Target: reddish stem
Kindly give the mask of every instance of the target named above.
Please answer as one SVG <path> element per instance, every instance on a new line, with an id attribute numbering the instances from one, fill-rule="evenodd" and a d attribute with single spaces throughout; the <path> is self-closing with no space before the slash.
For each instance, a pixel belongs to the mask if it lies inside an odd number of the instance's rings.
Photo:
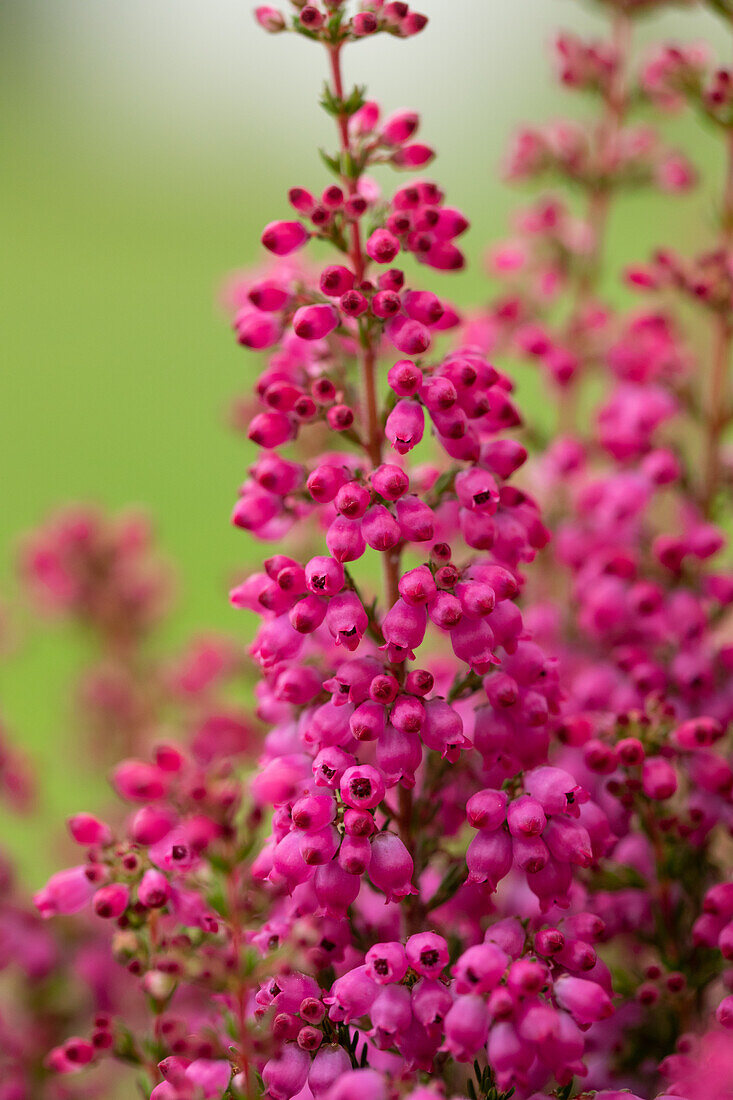
<path id="1" fill-rule="evenodd" d="M 376 366 L 377 352 L 368 329 L 365 325 L 361 330 L 361 353 L 359 362 L 365 417 L 364 446 L 373 468 L 381 464 L 384 439 L 378 400 Z M 387 607 L 392 607 L 399 597 L 399 585 L 401 552 L 399 546 L 381 554 L 384 594 Z M 400 788 L 398 822 L 400 834 L 408 850 L 412 847 L 412 829 L 413 803 L 411 791 Z M 351 246 L 349 255 L 354 271 L 357 285 L 363 280 L 366 264 L 362 245 L 359 219 L 353 219 L 351 230 Z M 333 94 L 341 104 L 344 98 L 341 66 L 340 45 L 329 48 Z M 341 111 L 338 116 L 338 127 L 342 153 L 353 159 L 347 116 Z M 341 171 L 342 180 L 350 195 L 357 191 L 357 180 Z"/>
<path id="2" fill-rule="evenodd" d="M 362 281 L 365 267 L 365 262 L 361 242 L 360 228 L 358 219 L 354 219 L 351 226 L 352 243 L 350 253 L 350 257 L 354 266 L 355 280 L 357 284 Z M 341 46 L 335 46 L 328 49 L 333 85 L 332 91 L 336 99 L 342 103 L 344 99 L 340 57 Z M 339 113 L 337 121 L 341 148 L 341 152 L 351 156 L 352 152 L 348 127 L 348 119 L 345 113 Z M 353 195 L 357 189 L 357 181 L 342 172 L 342 180 L 349 194 Z"/>
<path id="3" fill-rule="evenodd" d="M 613 21 L 612 39 L 618 62 L 605 99 L 605 107 L 596 132 L 596 170 L 601 177 L 609 167 L 616 142 L 626 114 L 628 100 L 626 83 L 631 41 L 631 21 L 624 12 L 618 10 Z M 591 231 L 592 249 L 578 281 L 574 304 L 567 325 L 567 332 L 571 336 L 580 319 L 584 309 L 598 285 L 605 248 L 612 193 L 606 183 L 602 182 L 594 187 L 589 194 L 585 220 Z M 578 397 L 578 382 L 570 384 L 564 394 L 560 409 L 560 430 L 565 433 L 573 433 L 576 424 Z"/>
<path id="4" fill-rule="evenodd" d="M 377 353 L 368 330 L 365 325 L 361 331 L 361 353 L 359 362 L 365 417 L 365 449 L 374 468 L 382 462 L 383 434 L 377 391 L 376 363 Z M 382 554 L 382 564 L 386 604 L 391 607 L 399 597 L 398 586 L 400 571 L 400 553 L 396 551 Z M 351 244 L 349 256 L 354 269 L 356 284 L 362 281 L 366 265 L 362 244 L 359 219 L 354 219 L 351 226 Z M 332 78 L 332 90 L 336 99 L 342 103 L 344 98 L 343 83 L 341 68 L 341 46 L 335 46 L 328 49 Z M 353 152 L 346 113 L 340 112 L 337 119 L 342 153 L 353 158 Z M 342 181 L 351 195 L 357 191 L 357 181 L 342 171 Z"/>

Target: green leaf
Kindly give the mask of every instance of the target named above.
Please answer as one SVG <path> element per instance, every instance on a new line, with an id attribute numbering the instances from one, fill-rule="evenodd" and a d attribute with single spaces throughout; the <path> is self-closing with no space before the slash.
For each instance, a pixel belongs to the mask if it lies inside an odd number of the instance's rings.
<path id="1" fill-rule="evenodd" d="M 325 111 L 331 115 L 338 116 L 340 112 L 340 101 L 334 95 L 328 82 L 324 82 L 322 96 L 320 100 L 320 104 Z"/>
<path id="2" fill-rule="evenodd" d="M 319 149 L 319 154 L 323 162 L 330 171 L 335 175 L 340 178 L 341 172 L 339 158 L 331 156 L 324 149 Z"/>
<path id="3" fill-rule="evenodd" d="M 366 86 L 355 86 L 347 98 L 344 100 L 342 105 L 343 113 L 349 117 L 357 112 L 365 104 Z"/>
<path id="4" fill-rule="evenodd" d="M 434 494 L 439 497 L 449 490 L 452 490 L 457 473 L 456 469 L 451 469 L 440 475 L 433 487 Z"/>

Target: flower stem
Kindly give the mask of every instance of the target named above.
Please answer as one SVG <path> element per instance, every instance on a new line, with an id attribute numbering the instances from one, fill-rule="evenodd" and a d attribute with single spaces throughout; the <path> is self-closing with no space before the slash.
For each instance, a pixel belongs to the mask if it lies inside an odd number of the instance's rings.
<path id="1" fill-rule="evenodd" d="M 612 40 L 617 59 L 617 65 L 606 96 L 604 110 L 596 130 L 596 171 L 598 178 L 589 191 L 585 220 L 590 230 L 592 242 L 590 254 L 583 266 L 577 282 L 574 304 L 565 328 L 570 339 L 582 318 L 583 311 L 599 284 L 605 250 L 609 217 L 613 192 L 604 176 L 613 162 L 613 153 L 627 110 L 627 75 L 631 46 L 631 19 L 622 11 L 617 11 L 612 28 Z M 563 433 L 572 434 L 576 426 L 578 407 L 578 381 L 573 381 L 564 392 L 559 411 L 560 429 Z"/>
<path id="2" fill-rule="evenodd" d="M 377 350 L 368 326 L 364 326 L 361 333 L 359 365 L 365 422 L 363 434 L 365 450 L 373 467 L 379 466 L 382 461 L 383 435 L 377 390 Z M 400 571 L 400 549 L 396 548 L 381 555 L 385 598 L 387 604 L 390 608 L 399 597 L 398 586 Z M 351 245 L 349 253 L 357 285 L 362 281 L 366 265 L 359 221 L 355 218 L 351 224 Z M 341 48 L 338 44 L 328 49 L 332 79 L 332 90 L 335 98 L 342 104 L 344 98 L 341 65 Z M 337 119 L 341 150 L 353 163 L 353 154 L 346 113 L 340 112 Z M 342 167 L 341 179 L 349 194 L 357 192 L 357 179 L 345 174 Z"/>

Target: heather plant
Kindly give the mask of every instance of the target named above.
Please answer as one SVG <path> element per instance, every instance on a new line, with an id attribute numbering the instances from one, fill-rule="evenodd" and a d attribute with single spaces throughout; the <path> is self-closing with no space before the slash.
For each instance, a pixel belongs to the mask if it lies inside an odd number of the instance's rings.
<path id="1" fill-rule="evenodd" d="M 733 714 L 724 619 L 733 594 L 730 574 L 709 564 L 726 541 L 715 521 L 725 502 L 723 397 L 730 336 L 730 294 L 703 295 L 718 339 L 702 430 L 708 456 L 702 478 L 674 417 L 693 419 L 701 359 L 665 312 L 623 316 L 603 304 L 605 235 L 614 194 L 644 184 L 686 190 L 695 177 L 686 160 L 626 117 L 642 96 L 667 108 L 686 95 L 728 127 L 723 106 L 712 107 L 700 51 L 659 54 L 632 76 L 634 20 L 657 3 L 609 3 L 611 41 L 588 44 L 569 34 L 557 42 L 563 83 L 589 91 L 601 108 L 587 127 L 564 124 L 524 132 L 511 159 L 512 176 L 560 175 L 586 195 L 580 215 L 546 198 L 520 219 L 523 236 L 495 256 L 512 285 L 502 300 L 468 321 L 428 288 L 431 270 L 459 271 L 467 219 L 422 175 L 384 192 L 374 170 L 421 170 L 434 158 L 412 109 L 390 113 L 344 80 L 343 57 L 356 41 L 383 33 L 411 39 L 428 21 L 406 4 L 326 2 L 255 10 L 265 31 L 298 33 L 324 50 L 329 70 L 321 104 L 335 123 L 337 146 L 321 155 L 331 180 L 324 189 L 291 188 L 289 217 L 266 225 L 261 240 L 272 259 L 228 288 L 237 342 L 265 357 L 250 401 L 238 402 L 237 417 L 259 450 L 239 491 L 231 521 L 275 551 L 230 593 L 232 606 L 258 616 L 250 656 L 260 675 L 255 694 L 261 742 L 242 716 L 237 737 L 219 714 L 205 718 L 206 736 L 146 718 L 112 777 L 128 817 L 75 816 L 69 829 L 84 853 L 78 866 L 54 875 L 35 899 L 45 917 L 92 910 L 145 1004 L 134 1014 L 121 1007 L 54 1047 L 46 1062 L 62 1082 L 89 1079 L 113 1058 L 138 1070 L 141 1094 L 154 1100 L 421 1100 L 600 1095 L 731 1096 L 733 1003 L 733 887 L 728 870 L 733 781 L 727 736 Z M 74 556 L 68 609 L 90 623 L 143 699 L 160 680 L 116 615 L 120 603 L 147 625 L 159 588 L 128 604 L 147 559 L 116 549 L 101 584 L 96 547 L 111 545 L 104 527 Z M 559 391 L 562 431 L 532 463 L 512 381 L 492 360 L 518 350 L 545 364 Z M 66 593 L 54 569 L 60 543 L 56 529 L 31 559 L 31 577 Z M 597 420 L 587 416 L 583 378 L 611 376 Z M 633 281 L 658 289 L 664 281 L 656 268 Z M 727 270 L 726 236 L 714 272 Z"/>
<path id="2" fill-rule="evenodd" d="M 26 1096 L 46 1100 L 68 1100 L 77 1095 L 47 1064 L 48 1052 L 77 1028 L 86 1026 L 90 1014 L 96 1009 L 100 1014 L 114 1002 L 118 1011 L 129 1005 L 122 993 L 126 977 L 123 971 L 112 974 L 108 938 L 87 924 L 79 927 L 53 927 L 44 922 L 28 895 L 4 841 L 0 854 L 0 1097 L 4 1100 L 23 1100 Z M 15 818 L 37 812 L 36 782 L 31 763 L 17 747 L 15 731 L 0 720 L 0 803 L 11 826 Z M 4 611 L 0 627 L 0 648 L 12 652 L 18 648 L 18 634 L 12 614 Z M 93 1091 L 85 1088 L 84 1096 L 101 1096 L 110 1083 L 110 1072 L 101 1071 Z"/>
<path id="3" fill-rule="evenodd" d="M 560 681 L 567 688 L 564 762 L 602 804 L 620 841 L 608 858 L 626 866 L 614 892 L 597 895 L 610 927 L 636 929 L 623 980 L 636 987 L 637 1005 L 621 1060 L 638 1070 L 653 1051 L 661 1057 L 675 1039 L 683 1051 L 690 1038 L 683 1034 L 716 973 L 718 929 L 701 914 L 705 885 L 728 872 L 731 811 L 730 725 L 732 716 L 730 611 L 733 591 L 725 533 L 730 521 L 731 465 L 723 444 L 733 411 L 730 381 L 731 295 L 719 275 L 730 264 L 731 170 L 730 118 L 726 111 L 729 70 L 715 68 L 706 45 L 663 44 L 636 60 L 633 47 L 636 19 L 626 5 L 611 5 L 610 38 L 589 43 L 564 33 L 555 42 L 561 80 L 568 87 L 590 92 L 598 109 L 586 124 L 562 125 L 523 132 L 510 159 L 510 176 L 547 176 L 586 196 L 579 215 L 557 195 L 545 196 L 517 219 L 518 236 L 492 252 L 492 269 L 507 281 L 502 295 L 470 328 L 485 349 L 523 355 L 544 370 L 558 399 L 560 434 L 547 445 L 536 469 L 555 536 L 550 578 L 573 598 L 566 611 L 537 585 L 538 601 L 526 617 L 548 650 L 560 658 Z M 698 110 L 724 144 L 724 170 L 712 247 L 691 261 L 661 247 L 650 263 L 630 263 L 624 277 L 630 286 L 657 299 L 650 308 L 622 311 L 603 264 L 611 201 L 626 188 L 645 182 L 639 158 L 662 146 L 650 128 L 631 168 L 618 150 L 631 149 L 635 109 L 681 110 L 685 103 Z M 646 183 L 686 189 L 695 177 L 680 154 L 666 154 Z M 700 322 L 683 325 L 685 299 L 708 316 L 709 336 Z M 644 896 L 629 887 L 628 866 L 642 875 Z M 649 963 L 639 951 L 639 939 L 652 945 L 659 956 Z M 674 1055 L 661 1065 L 674 1080 L 681 1061 Z M 669 1001 L 671 984 L 688 991 Z"/>
<path id="4" fill-rule="evenodd" d="M 79 505 L 58 511 L 24 539 L 20 549 L 18 571 L 29 620 L 44 631 L 58 619 L 75 628 L 85 643 L 82 667 L 75 690 L 75 719 L 97 760 L 108 766 L 119 763 L 120 756 L 145 753 L 172 729 L 204 756 L 216 725 L 216 737 L 233 757 L 251 747 L 252 726 L 241 702 L 246 674 L 245 662 L 233 640 L 213 632 L 190 638 L 180 651 L 172 653 L 160 642 L 173 606 L 174 572 L 158 553 L 149 520 L 139 512 L 126 511 L 109 517 L 96 507 Z"/>
<path id="5" fill-rule="evenodd" d="M 19 566 L 21 585 L 13 615 L 7 614 L 7 649 L 21 644 L 25 630 L 9 626 L 14 619 L 29 631 L 48 628 L 50 619 L 69 619 L 85 638 L 83 667 L 74 691 L 80 740 L 96 766 L 119 762 L 120 753 L 148 753 L 154 744 L 161 760 L 169 737 L 186 747 L 192 758 L 188 779 L 195 788 L 197 768 L 207 767 L 207 781 L 223 785 L 235 762 L 257 737 L 255 726 L 239 700 L 243 666 L 231 641 L 212 635 L 192 639 L 181 652 L 167 653 L 158 636 L 170 607 L 171 571 L 156 552 L 148 522 L 133 512 L 108 517 L 96 508 L 77 506 L 58 512 L 22 541 Z M 83 1084 L 61 1071 L 70 1067 L 79 1069 L 114 1046 L 119 1061 L 139 1064 L 134 1036 L 145 1024 L 147 1008 L 135 966 L 119 965 L 126 960 L 97 914 L 104 911 L 104 892 L 93 912 L 87 905 L 95 874 L 91 865 L 73 867 L 56 875 L 31 903 L 7 852 L 0 860 L 0 1097 L 4 1100 L 72 1100 L 113 1096 L 119 1072 L 110 1059 Z M 29 762 L 14 748 L 12 732 L 0 728 L 0 795 L 14 813 L 28 813 L 34 810 L 34 776 Z M 71 840 L 83 844 L 112 836 L 112 829 L 86 812 L 68 821 Z M 127 873 L 137 865 L 137 855 L 121 847 L 114 854 Z M 191 803 L 208 810 L 207 791 L 186 792 Z M 55 897 L 63 897 L 63 919 L 48 924 L 43 918 L 56 913 Z M 125 783 L 125 766 L 113 774 L 114 783 Z M 121 823 L 120 811 L 112 805 L 109 820 Z M 107 871 L 99 864 L 97 886 L 104 884 Z"/>

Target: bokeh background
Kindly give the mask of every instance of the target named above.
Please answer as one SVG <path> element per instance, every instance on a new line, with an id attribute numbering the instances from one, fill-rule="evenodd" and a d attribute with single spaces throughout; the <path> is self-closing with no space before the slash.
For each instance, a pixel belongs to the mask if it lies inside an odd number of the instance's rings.
<path id="1" fill-rule="evenodd" d="M 258 260 L 260 227 L 286 212 L 285 193 L 293 183 L 319 189 L 327 176 L 314 150 L 333 145 L 332 122 L 316 105 L 325 69 L 319 50 L 295 36 L 267 36 L 255 26 L 247 0 L 1 0 L 0 25 L 0 598 L 12 599 L 17 538 L 63 502 L 91 500 L 112 508 L 141 504 L 153 518 L 163 552 L 175 563 L 180 598 L 168 632 L 173 643 L 193 630 L 218 628 L 247 633 L 225 598 L 231 573 L 260 558 L 259 549 L 227 524 L 230 506 L 251 454 L 247 442 L 226 424 L 227 401 L 250 384 L 255 361 L 235 345 L 216 298 L 225 275 Z M 588 106 L 553 83 L 547 47 L 556 27 L 586 30 L 603 26 L 596 10 L 576 0 L 421 0 L 432 23 L 425 34 L 409 42 L 380 39 L 348 50 L 345 77 L 367 85 L 386 108 L 417 107 L 423 115 L 423 136 L 440 154 L 431 171 L 471 219 L 468 271 L 438 284 L 462 306 L 478 304 L 490 289 L 480 261 L 488 244 L 505 234 L 508 216 L 523 197 L 500 182 L 500 165 L 508 137 L 519 122 L 582 113 Z M 36 760 L 41 775 L 40 813 L 25 822 L 0 817 L 3 832 L 34 888 L 57 862 L 54 837 L 68 812 L 104 805 L 106 784 L 75 738 L 68 683 L 84 658 L 84 642 L 65 626 L 24 629 L 14 652 L 0 663 L 0 709 L 14 736 Z M 705 186 L 684 201 L 688 215 L 680 229 L 680 201 L 648 196 L 626 200 L 612 223 L 611 266 L 643 256 L 662 239 L 683 249 L 706 234 L 713 207 Z M 699 13 L 682 10 L 646 22 L 642 36 L 715 39 L 717 24 Z M 691 121 L 672 120 L 666 129 L 707 173 L 716 175 L 714 141 Z M 538 402 L 531 378 L 523 377 L 523 401 Z"/>

